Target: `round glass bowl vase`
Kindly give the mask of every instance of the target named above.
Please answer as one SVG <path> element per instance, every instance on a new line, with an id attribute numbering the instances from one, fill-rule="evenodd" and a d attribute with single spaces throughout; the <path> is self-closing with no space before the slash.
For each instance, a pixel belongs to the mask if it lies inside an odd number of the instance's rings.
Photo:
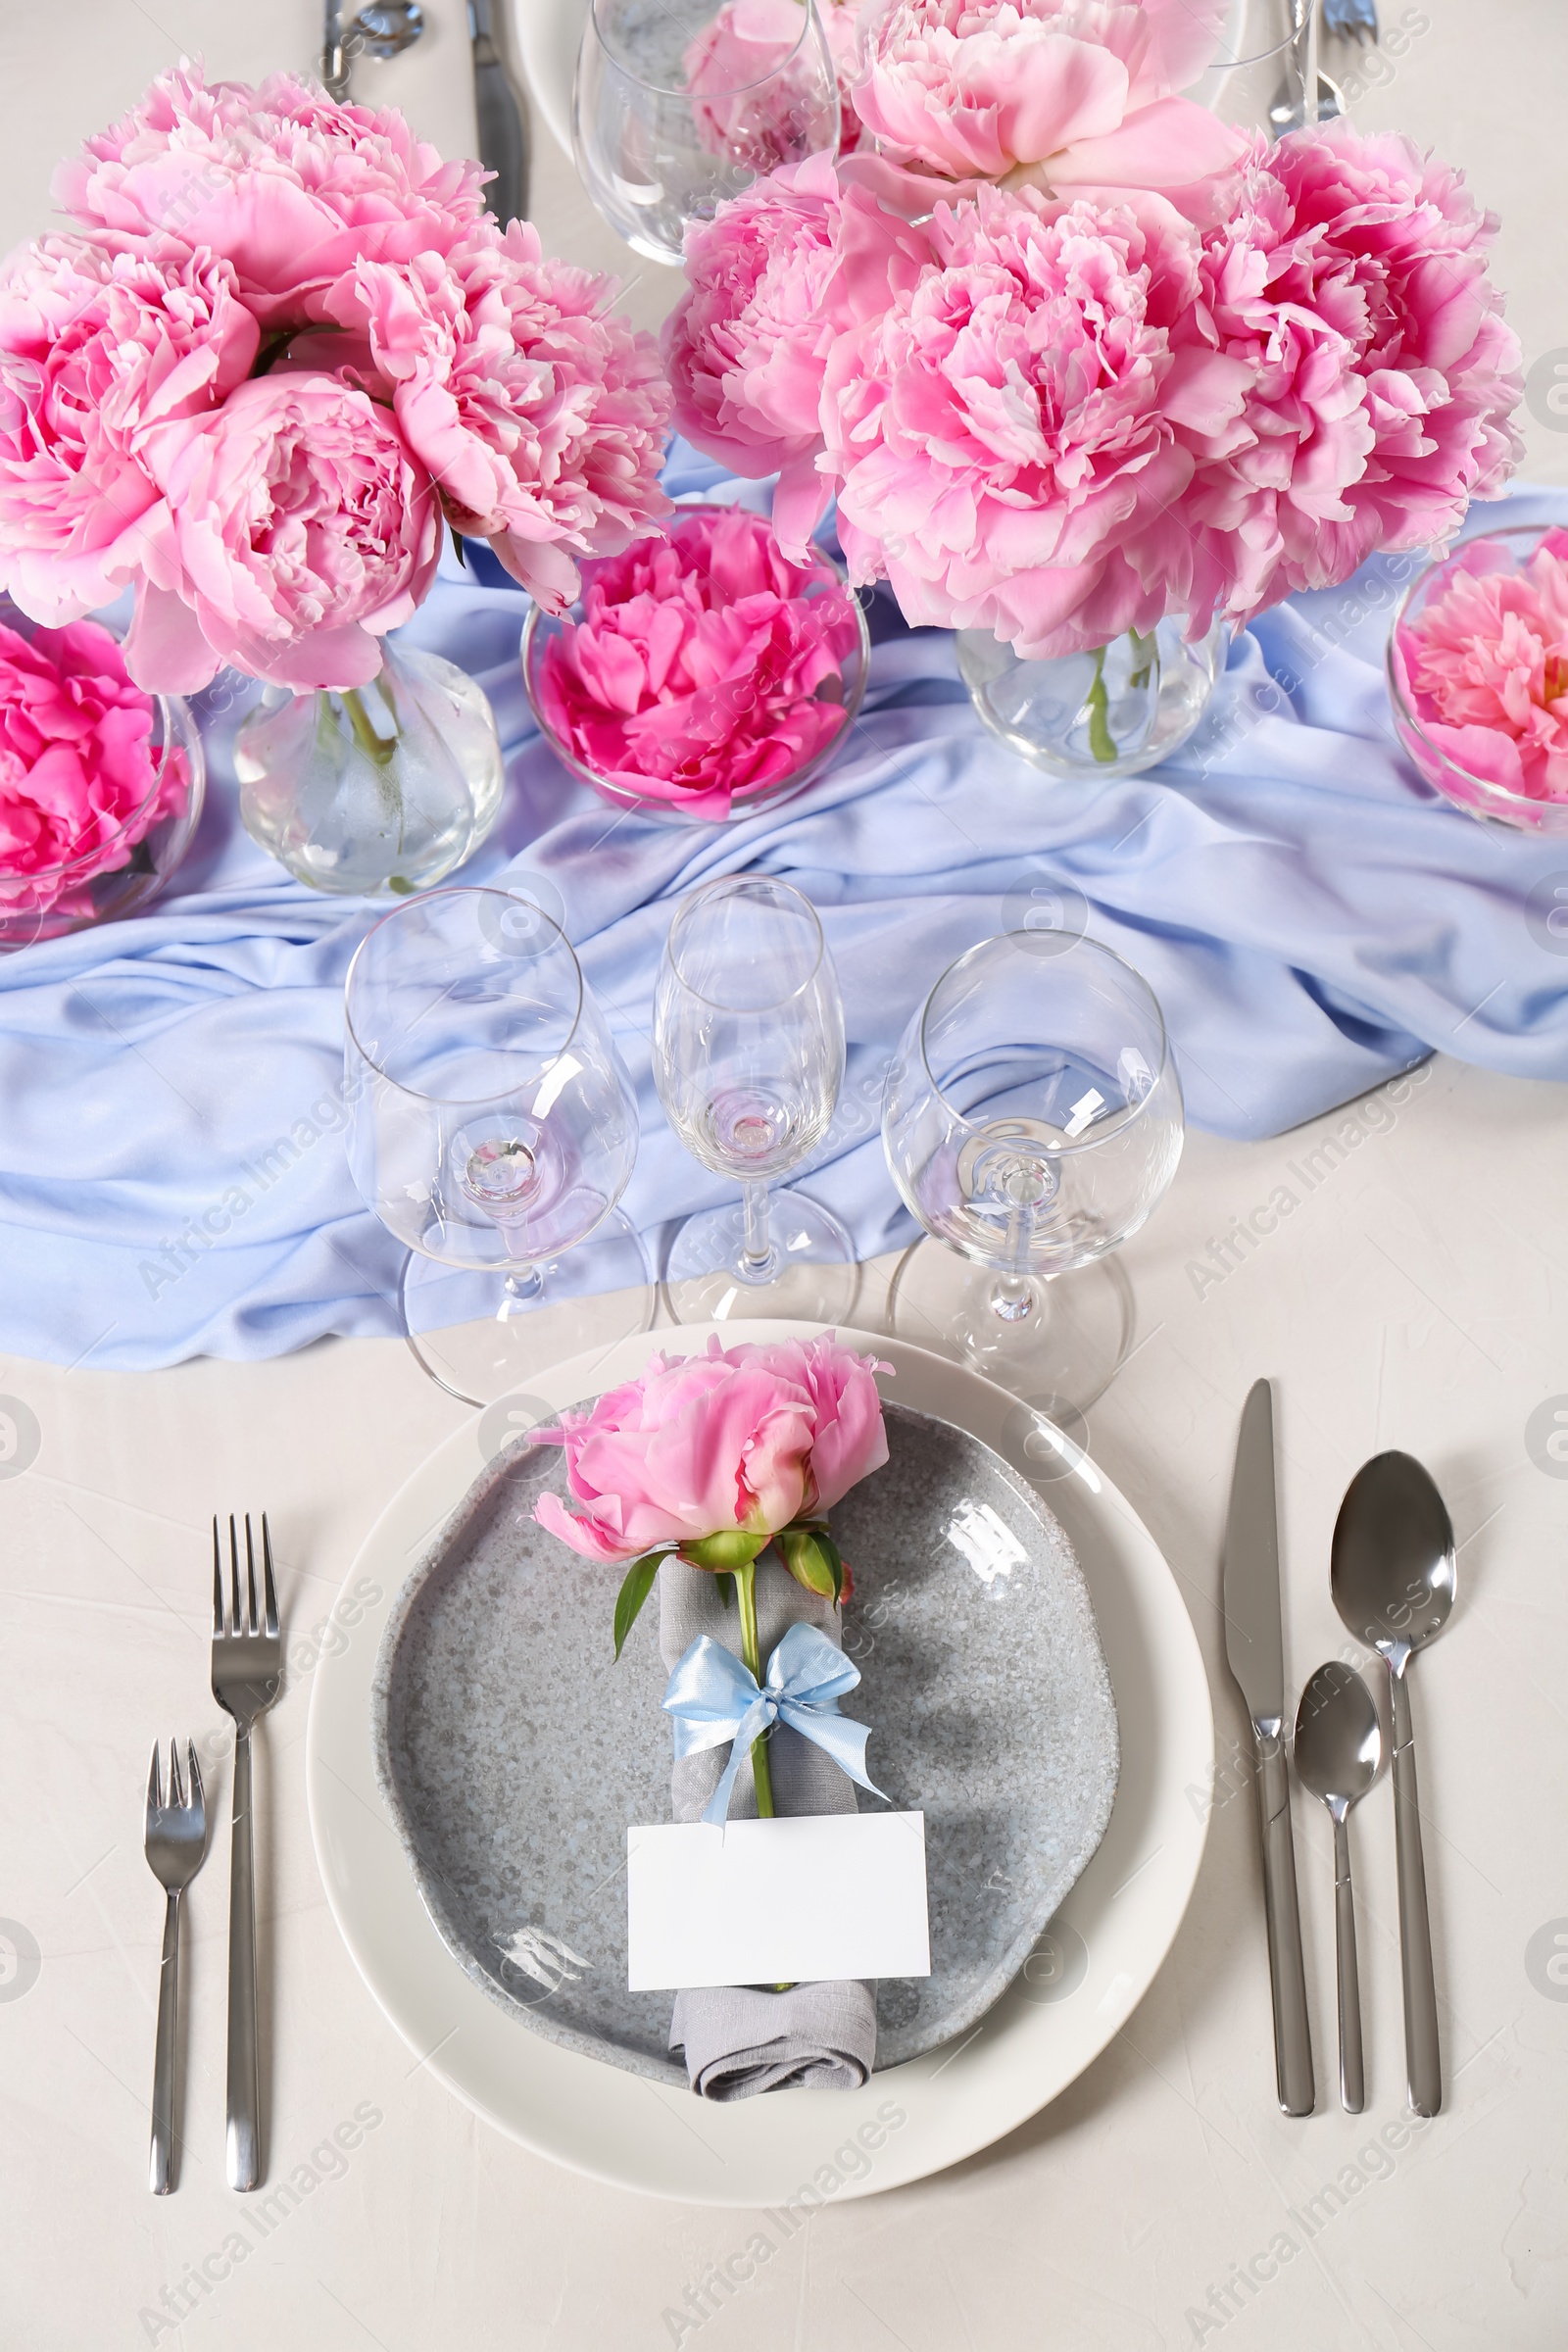
<path id="1" fill-rule="evenodd" d="M 1568 532 L 1559 525 L 1518 525 L 1476 535 L 1419 571 L 1395 613 L 1387 653 L 1388 681 L 1396 731 L 1401 746 L 1426 783 L 1474 816 L 1512 828 L 1550 834 L 1568 834 L 1568 801 L 1535 796 L 1502 780 L 1502 774 L 1482 772 L 1482 765 L 1525 778 L 1513 738 L 1501 730 L 1444 722 L 1431 697 L 1415 687 L 1409 673 L 1407 639 L 1435 605 L 1463 580 L 1497 576 L 1518 581 L 1545 540 L 1560 541 L 1559 560 L 1568 564 Z M 1568 698 L 1568 676 L 1563 677 L 1563 694 Z M 1486 757 L 1494 744 L 1495 759 Z"/>
<path id="2" fill-rule="evenodd" d="M 153 724 L 149 740 L 150 779 L 145 794 L 110 828 L 99 830 L 65 859 L 27 872 L 0 871 L 0 952 L 7 952 L 138 913 L 158 896 L 186 853 L 199 821 L 205 794 L 206 769 L 203 740 L 188 702 L 175 695 L 152 695 Z M 31 643 L 38 626 L 6 598 L 0 596 L 0 624 Z M 96 623 L 118 639 L 122 632 L 99 619 Z"/>
<path id="3" fill-rule="evenodd" d="M 526 697 L 544 740 L 569 772 L 615 806 L 664 823 L 722 823 L 740 820 L 790 800 L 805 790 L 844 749 L 863 699 L 869 671 L 870 642 L 863 608 L 852 592 L 846 599 L 855 636 L 835 675 L 821 681 L 811 700 L 840 708 L 843 717 L 829 736 L 789 771 L 759 783 L 723 790 L 640 779 L 631 771 L 604 772 L 564 742 L 550 721 L 545 676 L 552 646 L 584 620 L 584 599 L 559 618 L 533 607 L 522 631 L 520 657 Z M 804 593 L 807 602 L 847 589 L 844 567 L 813 546 L 811 553 L 817 575 Z M 736 509 L 697 504 L 679 508 L 667 520 L 673 530 L 688 516 L 726 516 Z M 624 556 L 580 564 L 585 592 L 610 564 L 624 564 Z M 743 694 L 748 682 L 738 677 L 724 681 L 727 690 Z"/>
<path id="4" fill-rule="evenodd" d="M 1050 660 L 1028 660 L 986 630 L 959 630 L 956 636 L 958 669 L 983 723 L 1014 753 L 1058 780 L 1112 779 L 1142 772 L 1173 754 L 1195 732 L 1226 662 L 1229 624 L 1217 620 L 1201 640 L 1188 641 L 1181 616 L 1171 614 L 1147 633 L 1127 631 L 1102 649 Z"/>
<path id="5" fill-rule="evenodd" d="M 489 701 L 474 679 L 442 657 L 387 639 L 380 673 L 365 688 L 301 693 L 270 687 L 235 732 L 234 751 L 242 821 L 253 839 L 299 880 L 329 894 L 396 898 L 434 886 L 478 849 L 499 813 L 505 779 L 501 746 Z"/>

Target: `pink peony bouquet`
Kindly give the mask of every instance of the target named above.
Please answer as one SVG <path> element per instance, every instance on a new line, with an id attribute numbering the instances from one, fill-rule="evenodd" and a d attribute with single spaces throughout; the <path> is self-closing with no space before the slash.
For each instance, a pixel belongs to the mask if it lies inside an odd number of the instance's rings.
<path id="1" fill-rule="evenodd" d="M 117 639 L 97 623 L 81 621 L 57 630 L 38 629 L 30 640 L 0 624 L 0 910 L 24 904 L 28 912 L 70 918 L 93 913 L 89 882 L 126 866 L 154 825 L 182 806 L 192 784 L 184 753 L 176 744 L 158 756 L 152 747 L 157 715 L 153 700 L 130 681 Z"/>
<path id="2" fill-rule="evenodd" d="M 664 333 L 678 426 L 702 449 L 751 474 L 779 473 L 775 517 L 786 552 L 797 554 L 831 496 L 853 581 L 889 580 L 910 621 L 992 631 L 1028 659 L 1090 652 L 1175 612 L 1200 639 L 1220 615 L 1237 624 L 1294 591 L 1342 582 L 1375 550 L 1423 547 L 1456 529 L 1471 499 L 1498 493 L 1518 452 L 1508 416 L 1520 397 L 1519 349 L 1485 269 L 1494 225 L 1451 172 L 1391 133 L 1364 138 L 1341 121 L 1249 148 L 1174 92 L 1202 67 L 1216 27 L 1213 8 L 1115 0 L 897 0 L 863 21 L 856 105 L 877 152 L 777 172 L 688 233 L 685 294 Z"/>
<path id="3" fill-rule="evenodd" d="M 653 344 L 609 312 L 612 282 L 544 259 L 531 226 L 498 227 L 483 211 L 479 166 L 445 162 L 393 112 L 334 104 L 318 87 L 279 74 L 256 90 L 183 68 L 158 79 L 137 107 L 58 172 L 54 193 L 76 226 L 18 250 L 0 271 L 0 579 L 34 619 L 71 622 L 136 584 L 126 663 L 144 688 L 184 694 L 207 684 L 224 662 L 293 689 L 361 687 L 379 670 L 381 634 L 411 615 L 434 577 L 445 516 L 460 533 L 490 538 L 507 568 L 552 611 L 576 596 L 578 558 L 618 552 L 666 508 L 656 481 L 669 404 Z"/>
<path id="4" fill-rule="evenodd" d="M 754 1587 L 756 1558 L 775 1543 L 791 1575 L 807 1590 L 836 1601 L 843 1592 L 846 1569 L 828 1531 L 827 1514 L 857 1483 L 888 1461 L 888 1444 L 875 1375 L 888 1367 L 851 1351 L 830 1333 L 810 1340 L 720 1348 L 716 1334 L 702 1356 L 672 1360 L 657 1352 L 640 1378 L 600 1397 L 590 1411 L 564 1415 L 558 1427 L 532 1432 L 533 1443 L 560 1444 L 566 1453 L 567 1501 L 548 1493 L 534 1505 L 536 1522 L 593 1562 L 625 1567 L 613 1627 L 616 1658 L 666 1556 L 733 1580 L 740 1600 L 744 1662 L 760 1680 Z"/>
<path id="5" fill-rule="evenodd" d="M 859 649 L 859 616 L 832 567 L 812 555 L 797 564 L 784 557 L 769 523 L 737 508 L 679 514 L 666 534 L 592 566 L 579 619 L 566 619 L 547 642 L 532 685 L 541 720 L 559 745 L 596 779 L 634 795 L 669 801 L 700 816 L 725 818 L 733 798 L 753 794 L 793 776 L 826 750 L 847 724 L 845 669 Z"/>
<path id="6" fill-rule="evenodd" d="M 1465 775 L 1533 802 L 1568 802 L 1568 530 L 1550 528 L 1517 567 L 1505 541 L 1480 537 L 1458 550 L 1422 600 L 1419 612 L 1397 625 L 1391 650 L 1396 684 L 1426 741 Z"/>

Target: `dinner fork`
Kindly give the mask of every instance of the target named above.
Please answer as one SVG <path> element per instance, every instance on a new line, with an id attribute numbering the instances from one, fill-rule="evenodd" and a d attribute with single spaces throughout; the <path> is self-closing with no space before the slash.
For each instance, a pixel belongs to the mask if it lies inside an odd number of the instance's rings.
<path id="1" fill-rule="evenodd" d="M 205 1858 L 206 1821 L 203 1786 L 194 1746 L 188 1741 L 189 1789 L 182 1784 L 176 1742 L 170 1740 L 170 1803 L 164 1804 L 158 1744 L 154 1743 L 147 1791 L 144 1842 L 147 1860 L 167 1896 L 157 2022 L 150 2157 L 150 2188 L 155 2195 L 168 2194 L 174 2185 L 174 2081 L 177 2023 L 179 1899 Z"/>
<path id="2" fill-rule="evenodd" d="M 235 1516 L 228 1518 L 231 1607 L 225 1624 L 222 1561 L 219 1520 L 214 1516 L 214 1616 L 212 1673 L 214 1696 L 235 1723 L 231 1842 L 226 2116 L 226 2168 L 229 2186 L 241 2192 L 255 2188 L 260 2177 L 260 2149 L 251 1728 L 277 1696 L 281 1678 L 281 1649 L 268 1518 L 262 1514 L 264 1611 L 258 1621 L 255 1549 L 249 1513 L 245 1516 L 246 1606 L 242 1615 L 238 1539 Z"/>

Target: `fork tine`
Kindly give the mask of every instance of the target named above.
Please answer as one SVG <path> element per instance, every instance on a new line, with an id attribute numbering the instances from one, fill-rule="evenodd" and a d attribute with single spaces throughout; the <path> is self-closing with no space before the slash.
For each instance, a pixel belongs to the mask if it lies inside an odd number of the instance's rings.
<path id="1" fill-rule="evenodd" d="M 262 1517 L 265 1605 L 265 1630 L 268 1637 L 274 1640 L 278 1638 L 279 1626 L 273 1577 L 273 1571 L 268 1515 L 264 1510 Z"/>
<path id="2" fill-rule="evenodd" d="M 172 1738 L 171 1742 L 170 1798 L 172 1808 L 181 1811 L 185 1810 L 186 1796 L 180 1769 L 176 1740 Z"/>
<path id="3" fill-rule="evenodd" d="M 243 1629 L 240 1602 L 239 1572 L 236 1523 L 234 1515 L 230 1514 L 228 1521 L 229 1539 L 231 1610 L 230 1631 L 237 1636 Z"/>
<path id="4" fill-rule="evenodd" d="M 222 1639 L 224 1632 L 223 1601 L 220 1542 L 218 1517 L 215 1513 L 213 1520 L 214 1581 L 214 1616 L 213 1631 L 215 1640 Z"/>
<path id="5" fill-rule="evenodd" d="M 156 1740 L 153 1746 L 147 1792 L 147 1805 L 149 1814 L 163 1809 L 160 1770 L 160 1755 Z"/>
<path id="6" fill-rule="evenodd" d="M 197 1754 L 193 1741 L 188 1741 L 187 1746 L 189 1781 L 189 1800 L 191 1808 L 204 1819 L 205 1811 L 204 1791 Z"/>
<path id="7" fill-rule="evenodd" d="M 247 1511 L 245 1520 L 248 1606 L 245 1630 L 248 1635 L 254 1636 L 259 1632 L 254 1547 L 251 1518 Z"/>

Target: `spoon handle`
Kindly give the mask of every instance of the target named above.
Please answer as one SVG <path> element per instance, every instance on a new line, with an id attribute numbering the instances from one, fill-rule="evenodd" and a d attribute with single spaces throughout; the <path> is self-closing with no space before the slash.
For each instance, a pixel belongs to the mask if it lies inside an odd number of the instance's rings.
<path id="1" fill-rule="evenodd" d="M 1364 2109 L 1364 2071 L 1356 1939 L 1348 1832 L 1345 1819 L 1334 1819 L 1338 2000 L 1339 2006 L 1341 2093 L 1344 2111 L 1357 2115 Z"/>
<path id="2" fill-rule="evenodd" d="M 1397 1883 L 1409 2107 L 1420 2117 L 1436 2116 L 1442 2105 L 1441 2059 L 1429 1916 L 1420 1827 L 1417 1778 L 1409 1694 L 1403 1675 L 1391 1672 Z"/>

